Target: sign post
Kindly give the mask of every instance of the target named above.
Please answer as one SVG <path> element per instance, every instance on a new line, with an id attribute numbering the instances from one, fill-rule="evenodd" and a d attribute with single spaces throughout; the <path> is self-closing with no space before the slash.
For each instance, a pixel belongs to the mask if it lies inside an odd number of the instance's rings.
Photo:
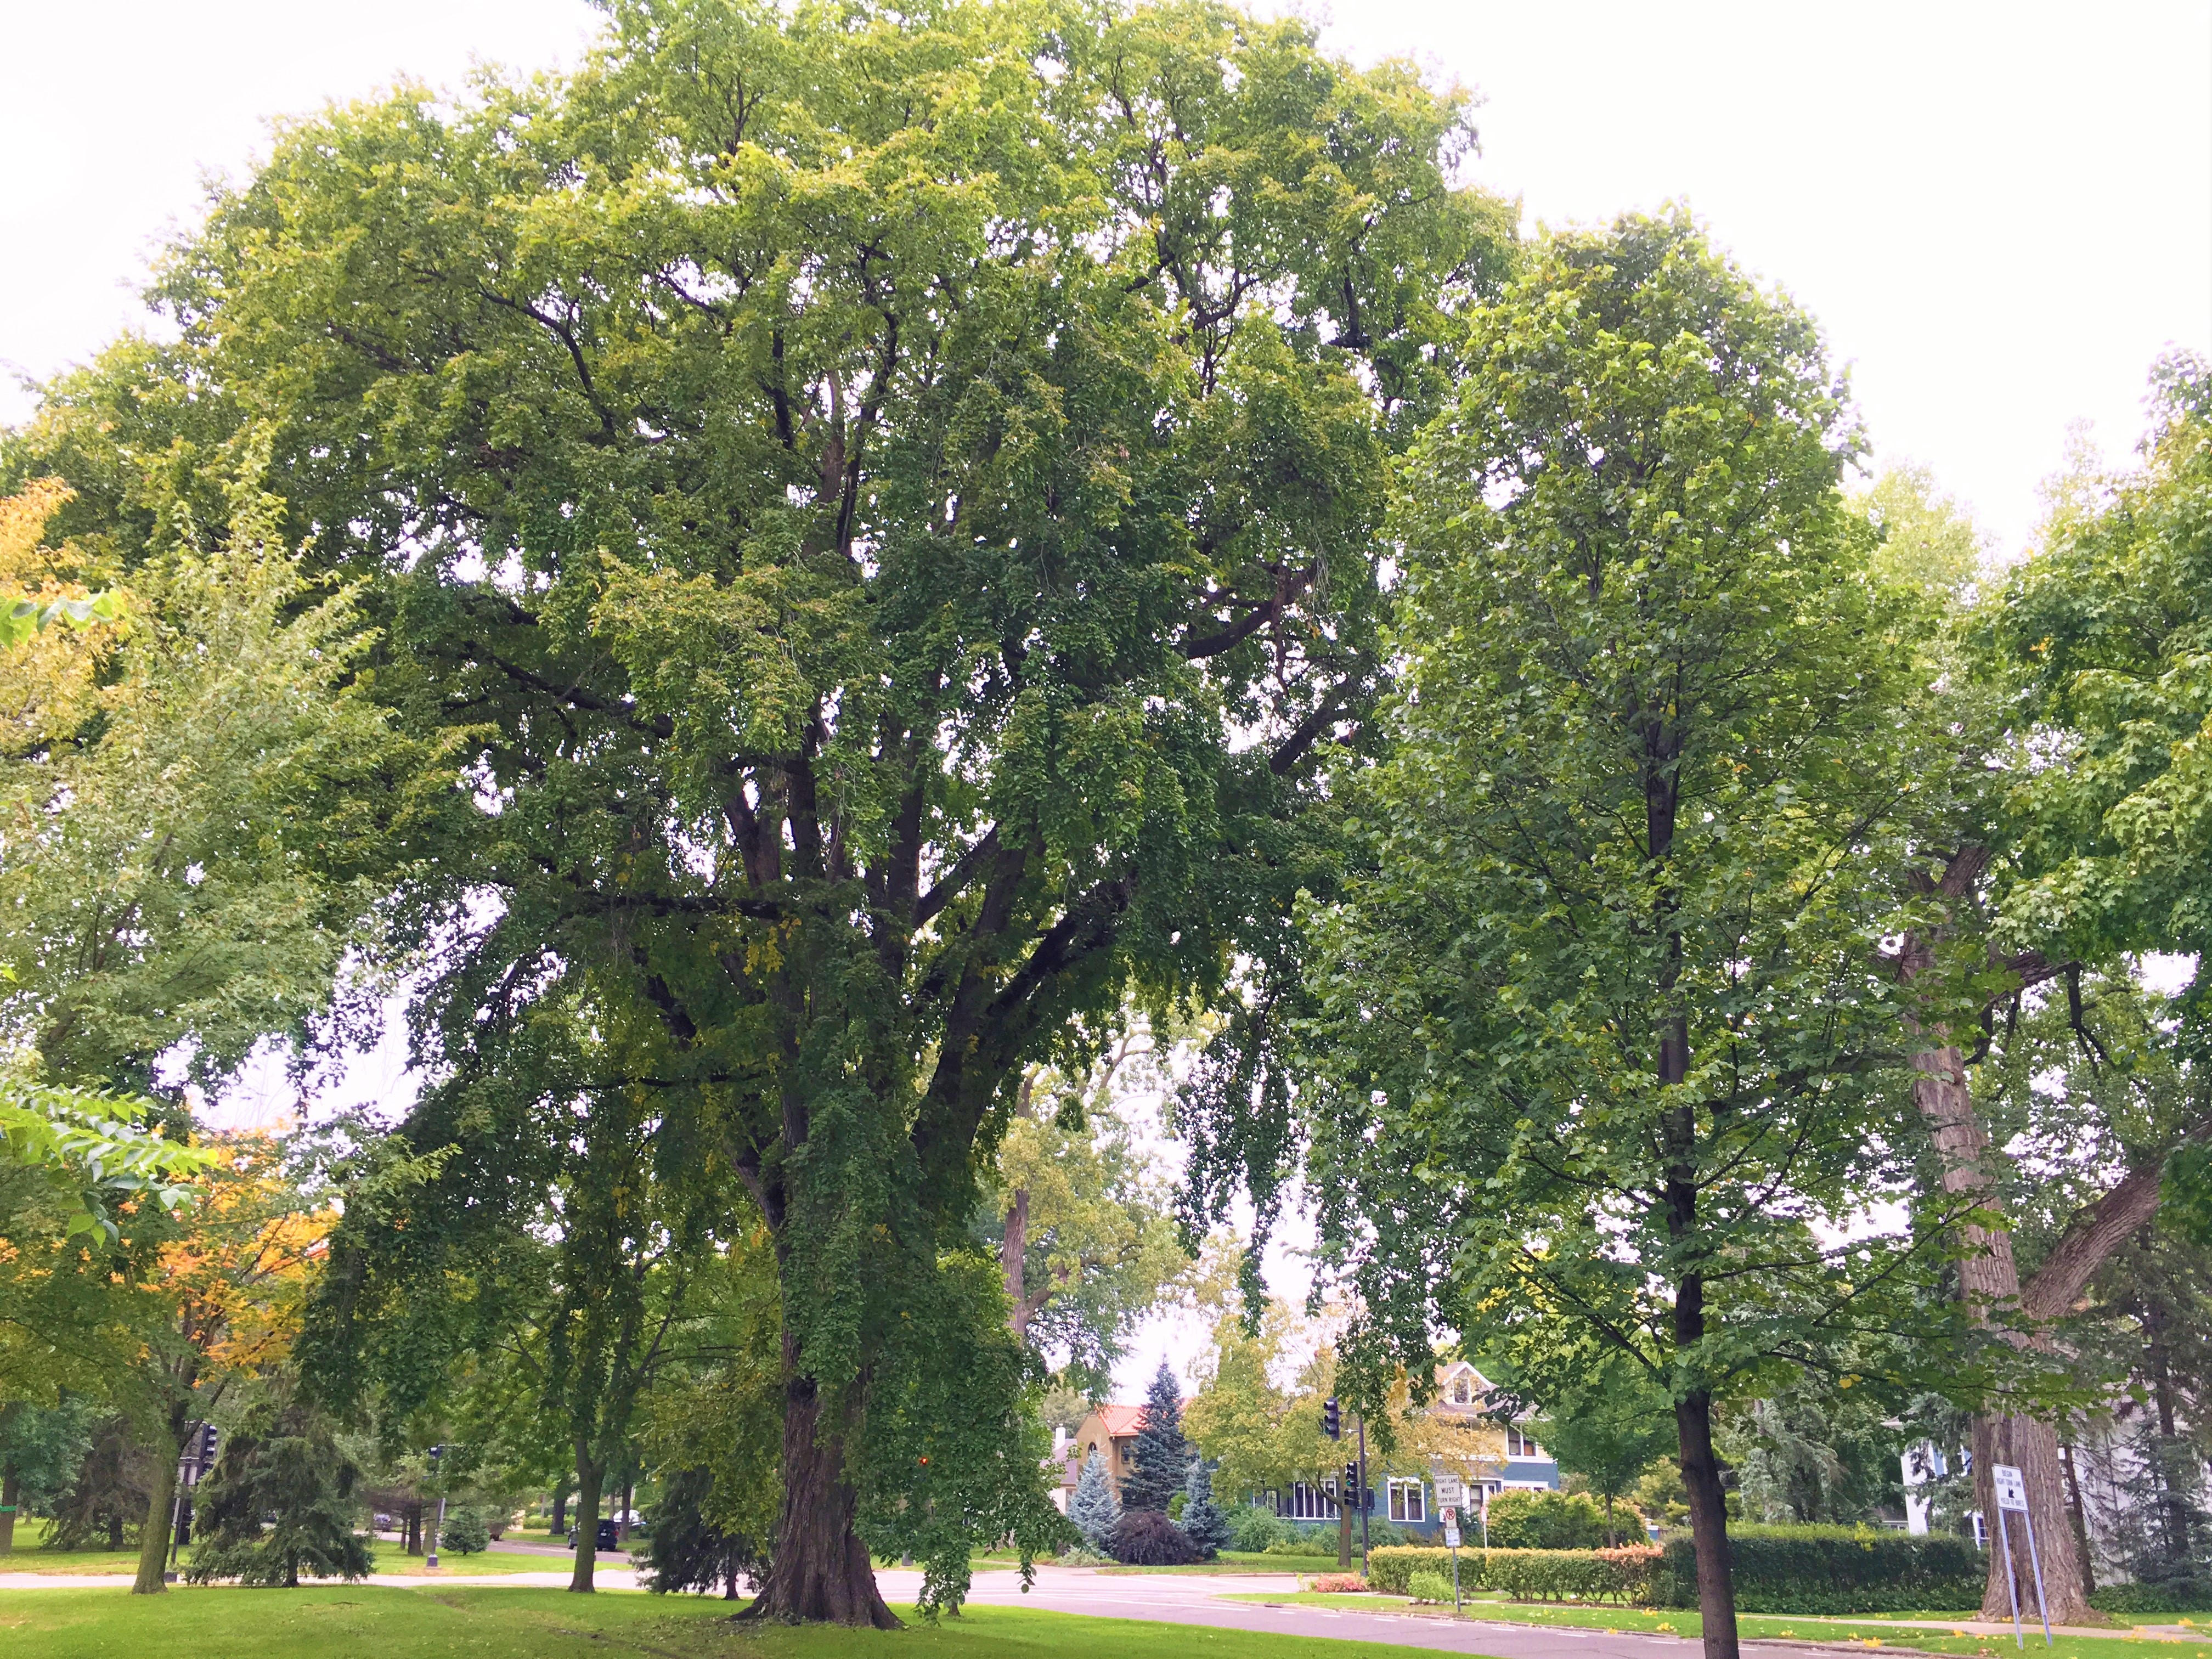
<path id="1" fill-rule="evenodd" d="M 2041 1620 L 2048 1648 L 2052 1644 L 2045 1595 L 2022 1472 L 2015 1466 L 1995 1464 L 1991 1470 L 1997 1503 L 2001 1548 L 2004 1551 L 2008 1581 L 2017 1646 L 2024 1650 L 2024 1637 L 2021 1626 L 2016 1575 L 2009 1549 L 2008 1511 L 2020 1513 L 2027 1536 Z"/>
<path id="2" fill-rule="evenodd" d="M 1457 1553 L 1461 1540 L 1455 1506 L 1444 1506 L 1441 1511 L 1444 1540 L 1451 1553 L 1453 1588 L 1455 1613 L 1460 1612 L 1462 1604 Z"/>

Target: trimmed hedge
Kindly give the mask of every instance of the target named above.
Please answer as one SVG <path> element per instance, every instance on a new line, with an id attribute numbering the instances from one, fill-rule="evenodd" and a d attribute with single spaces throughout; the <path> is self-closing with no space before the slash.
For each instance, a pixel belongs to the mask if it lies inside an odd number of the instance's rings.
<path id="1" fill-rule="evenodd" d="M 1460 1553 L 1460 1581 L 1462 1590 L 1493 1589 L 1519 1600 L 1650 1602 L 1661 1553 L 1651 1548 L 1630 1547 L 1613 1550 L 1462 1550 Z M 1370 1579 L 1377 1589 L 1407 1595 L 1413 1572 L 1433 1572 L 1449 1583 L 1452 1569 L 1450 1552 L 1435 1547 L 1401 1547 L 1374 1550 L 1370 1556 Z"/>
<path id="2" fill-rule="evenodd" d="M 1986 1559 L 1968 1539 L 1946 1534 L 1912 1535 L 1868 1528 L 1741 1526 L 1729 1530 L 1737 1608 L 1742 1612 L 1845 1614 L 1978 1607 L 1986 1576 Z M 1695 1547 L 1688 1533 L 1669 1534 L 1662 1544 L 1655 1589 L 1658 1605 L 1685 1608 L 1697 1606 Z"/>
<path id="3" fill-rule="evenodd" d="M 2200 1614 L 2212 1610 L 2212 1582 L 2181 1582 L 2166 1584 L 2132 1583 L 2101 1587 L 2088 1593 L 2090 1606 L 2106 1613 L 2128 1617 L 2165 1614 Z"/>

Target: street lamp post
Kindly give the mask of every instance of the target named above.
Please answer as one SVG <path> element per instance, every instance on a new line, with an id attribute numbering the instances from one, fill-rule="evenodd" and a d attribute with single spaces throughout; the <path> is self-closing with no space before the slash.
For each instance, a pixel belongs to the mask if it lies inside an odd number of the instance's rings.
<path id="1" fill-rule="evenodd" d="M 426 1566 L 431 1570 L 438 1567 L 438 1541 L 442 1530 L 446 1498 L 441 1472 L 441 1461 L 446 1449 L 441 1444 L 430 1448 L 428 1455 L 430 1461 L 432 1475 L 438 1486 L 438 1504 L 427 1553 Z"/>

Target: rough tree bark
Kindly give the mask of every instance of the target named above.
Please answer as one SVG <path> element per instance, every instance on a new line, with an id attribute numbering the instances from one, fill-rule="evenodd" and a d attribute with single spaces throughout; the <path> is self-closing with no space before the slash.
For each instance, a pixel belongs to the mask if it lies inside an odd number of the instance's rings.
<path id="1" fill-rule="evenodd" d="M 571 1583 L 568 1588 L 572 1593 L 591 1593 L 594 1590 L 598 1523 L 605 1469 L 592 1456 L 589 1443 L 580 1438 L 576 1443 L 577 1489 L 576 1505 L 576 1533 Z"/>
<path id="2" fill-rule="evenodd" d="M 784 1494 L 775 1552 L 759 1595 L 739 1618 L 787 1622 L 826 1622 L 889 1630 L 902 1627 L 878 1590 L 868 1552 L 854 1529 L 857 1499 L 842 1468 L 844 1446 L 859 1433 L 858 1403 L 864 1383 L 856 1380 L 836 1432 L 823 1434 L 821 1393 L 814 1379 L 802 1371 L 796 1346 L 787 1337 L 784 1435 Z"/>
<path id="3" fill-rule="evenodd" d="M 1911 1057 L 1913 1103 L 1930 1132 L 1946 1196 L 1971 1204 L 1984 1218 L 1966 1224 L 1959 1269 L 1960 1297 L 1974 1320 L 1986 1326 L 2026 1309 L 1987 1133 L 1974 1108 L 1964 1055 L 1944 1025 L 1914 1026 L 1918 1049 Z M 1992 1465 L 2003 1462 L 2021 1468 L 2041 1560 L 2041 1577 L 2051 1623 L 2078 1623 L 2090 1617 L 2083 1571 L 2064 1497 L 2064 1475 L 2054 1425 L 2026 1415 L 1975 1413 L 1971 1434 L 1977 1504 L 1990 1519 L 1992 1544 L 1982 1612 L 1987 1618 L 2008 1618 L 2014 1581 L 2028 1600 L 2037 1582 L 2023 1529 L 2013 1526 L 2011 1577 L 1997 1538 Z M 1952 855 L 1932 892 L 1953 906 L 1966 903 L 1988 861 L 1985 849 L 1967 846 Z M 1908 985 L 1936 964 L 1933 940 L 1908 938 L 1899 961 L 1900 977 Z M 2012 1340 L 2048 1349 L 2048 1338 L 2014 1334 Z"/>
<path id="4" fill-rule="evenodd" d="M 16 1514 L 21 1498 L 21 1483 L 16 1468 L 11 1463 L 0 1468 L 0 1554 L 12 1553 Z"/>
<path id="5" fill-rule="evenodd" d="M 159 1594 L 166 1591 L 166 1570 L 180 1450 L 185 1425 L 185 1407 L 180 1402 L 172 1407 L 166 1420 L 166 1445 L 158 1440 L 154 1447 L 155 1462 L 146 1521 L 143 1528 L 140 1558 L 131 1593 L 135 1595 Z"/>
<path id="6" fill-rule="evenodd" d="M 1024 1188 L 1014 1190 L 1006 1217 L 1001 1249 L 1001 1265 L 1009 1306 L 1009 1323 L 1017 1338 L 1025 1335 L 1026 1326 L 1034 1312 L 1025 1299 L 1025 1249 L 1030 1194 Z"/>

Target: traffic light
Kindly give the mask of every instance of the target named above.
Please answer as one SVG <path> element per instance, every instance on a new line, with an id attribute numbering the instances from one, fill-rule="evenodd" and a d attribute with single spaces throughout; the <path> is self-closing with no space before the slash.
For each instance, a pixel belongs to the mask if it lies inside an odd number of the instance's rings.
<path id="1" fill-rule="evenodd" d="M 1344 1479 L 1342 1490 L 1347 1494 L 1346 1500 L 1347 1506 L 1356 1510 L 1362 1507 L 1358 1464 L 1356 1461 L 1347 1462 L 1344 1467 Z"/>
<path id="2" fill-rule="evenodd" d="M 1341 1419 L 1340 1405 L 1337 1398 L 1330 1397 L 1325 1401 L 1323 1410 L 1323 1431 L 1328 1437 L 1334 1440 L 1341 1438 Z"/>
<path id="3" fill-rule="evenodd" d="M 218 1432 L 216 1425 L 210 1422 L 202 1424 L 199 1439 L 198 1461 L 204 1468 L 211 1468 L 216 1460 L 218 1444 Z"/>

